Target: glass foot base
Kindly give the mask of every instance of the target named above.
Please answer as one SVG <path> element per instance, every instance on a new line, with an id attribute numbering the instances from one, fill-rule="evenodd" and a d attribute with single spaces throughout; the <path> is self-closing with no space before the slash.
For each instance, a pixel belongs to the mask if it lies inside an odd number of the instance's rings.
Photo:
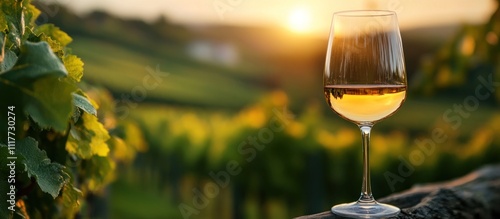
<path id="1" fill-rule="evenodd" d="M 354 203 L 342 204 L 336 205 L 331 208 L 332 213 L 341 216 L 351 218 L 385 218 L 395 216 L 399 214 L 400 210 L 399 208 L 389 205 L 376 202 L 365 203 L 359 202 L 352 202 Z"/>

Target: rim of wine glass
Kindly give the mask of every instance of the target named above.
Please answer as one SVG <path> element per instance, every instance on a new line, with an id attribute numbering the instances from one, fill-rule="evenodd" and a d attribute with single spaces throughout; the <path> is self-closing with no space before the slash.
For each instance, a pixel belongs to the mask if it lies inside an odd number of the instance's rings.
<path id="1" fill-rule="evenodd" d="M 339 11 L 334 13 L 334 16 L 356 17 L 366 17 L 385 16 L 392 16 L 397 14 L 393 11 L 387 10 L 347 10 L 345 11 Z"/>

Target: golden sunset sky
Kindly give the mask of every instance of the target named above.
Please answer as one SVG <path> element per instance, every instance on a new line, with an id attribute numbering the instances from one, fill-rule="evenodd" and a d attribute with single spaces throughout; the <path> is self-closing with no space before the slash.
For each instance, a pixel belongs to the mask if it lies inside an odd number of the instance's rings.
<path id="1" fill-rule="evenodd" d="M 68 6 L 79 13 L 85 13 L 95 9 L 102 9 L 116 15 L 124 17 L 143 18 L 147 20 L 152 20 L 163 14 L 175 22 L 195 24 L 213 24 L 252 25 L 276 25 L 288 28 L 296 32 L 322 33 L 328 31 L 333 12 L 344 10 L 377 9 L 386 10 L 392 10 L 397 12 L 402 29 L 416 27 L 466 23 L 476 23 L 485 21 L 491 14 L 496 6 L 496 1 L 492 0 L 327 0 L 222 0 L 84 0 L 80 1 L 64 0 L 52 0 Z"/>

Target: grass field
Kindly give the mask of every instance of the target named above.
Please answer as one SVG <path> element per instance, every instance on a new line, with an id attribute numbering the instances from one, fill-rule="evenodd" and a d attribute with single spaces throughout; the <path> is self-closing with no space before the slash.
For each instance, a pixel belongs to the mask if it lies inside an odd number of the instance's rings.
<path id="1" fill-rule="evenodd" d="M 109 204 L 110 206 L 110 218 L 123 219 L 146 218 L 166 218 L 170 215 L 176 215 L 177 213 L 173 203 L 172 203 L 163 195 L 157 191 L 152 189 L 147 185 L 135 183 L 123 179 L 119 179 L 110 187 L 111 193 Z M 114 192 L 119 191 L 121 192 Z"/>

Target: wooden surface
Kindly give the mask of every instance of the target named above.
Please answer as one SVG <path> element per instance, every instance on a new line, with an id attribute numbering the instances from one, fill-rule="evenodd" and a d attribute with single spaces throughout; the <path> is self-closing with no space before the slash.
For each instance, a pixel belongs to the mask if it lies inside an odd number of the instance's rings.
<path id="1" fill-rule="evenodd" d="M 377 201 L 397 206 L 403 211 L 397 216 L 391 218 L 403 219 L 446 218 L 459 219 L 470 219 L 474 218 L 483 219 L 493 219 L 500 218 L 500 165 L 488 165 L 465 176 L 451 181 L 424 185 L 414 187 L 409 190 L 386 197 Z M 337 216 L 328 211 L 320 213 L 313 215 L 299 217 L 295 219 L 338 219 L 343 217 Z"/>

